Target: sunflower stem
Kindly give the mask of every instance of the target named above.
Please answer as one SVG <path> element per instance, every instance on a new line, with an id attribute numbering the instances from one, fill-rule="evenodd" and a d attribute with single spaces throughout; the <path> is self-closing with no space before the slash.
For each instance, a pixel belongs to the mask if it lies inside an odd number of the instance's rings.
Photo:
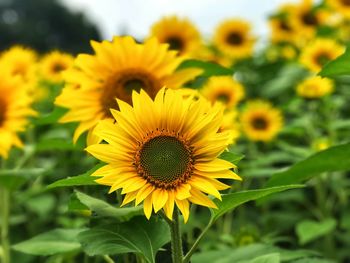
<path id="1" fill-rule="evenodd" d="M 10 243 L 8 238 L 9 220 L 9 199 L 10 197 L 9 192 L 6 188 L 2 187 L 0 187 L 0 214 L 1 222 L 0 229 L 1 237 L 2 259 L 1 263 L 9 263 L 10 261 Z"/>
<path id="2" fill-rule="evenodd" d="M 182 241 L 180 227 L 179 217 L 179 213 L 177 208 L 175 208 L 174 211 L 173 217 L 173 221 L 171 221 L 166 218 L 166 222 L 169 224 L 171 235 L 171 239 L 172 259 L 173 263 L 181 263 L 183 262 L 183 258 Z"/>

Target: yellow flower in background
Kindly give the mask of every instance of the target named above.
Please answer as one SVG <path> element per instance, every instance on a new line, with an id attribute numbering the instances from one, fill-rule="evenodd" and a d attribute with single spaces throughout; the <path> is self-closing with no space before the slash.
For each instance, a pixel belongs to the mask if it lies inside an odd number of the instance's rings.
<path id="1" fill-rule="evenodd" d="M 306 46 L 302 51 L 300 55 L 300 63 L 310 70 L 314 72 L 319 72 L 326 63 L 336 58 L 340 55 L 345 51 L 345 47 L 337 43 L 336 40 L 319 38 L 315 40 Z"/>
<path id="2" fill-rule="evenodd" d="M 200 48 L 201 44 L 201 37 L 199 32 L 195 26 L 186 18 L 181 19 L 176 16 L 171 16 L 163 18 L 152 26 L 151 29 L 150 36 L 158 39 L 160 43 L 165 43 L 169 44 L 169 49 L 178 51 L 182 55 L 188 55 Z"/>
<path id="3" fill-rule="evenodd" d="M 51 52 L 47 54 L 41 59 L 40 64 L 40 73 L 42 78 L 49 81 L 54 83 L 58 83 L 63 81 L 62 72 L 72 66 L 73 62 L 74 59 L 72 55 L 59 51 L 56 50 Z"/>
<path id="4" fill-rule="evenodd" d="M 95 181 L 100 184 L 111 186 L 110 193 L 120 189 L 125 196 L 122 205 L 135 201 L 135 206 L 143 202 L 143 207 L 146 217 L 150 218 L 152 211 L 157 212 L 162 209 L 168 218 L 172 219 L 174 205 L 178 207 L 184 217 L 184 222 L 188 220 L 190 209 L 190 202 L 203 206 L 215 208 L 215 204 L 206 194 L 222 199 L 219 191 L 230 187 L 220 182 L 219 178 L 242 180 L 231 169 L 236 167 L 230 162 L 217 158 L 226 149 L 230 134 L 226 132 L 218 132 L 222 119 L 222 107 L 215 107 L 209 112 L 208 107 L 209 103 L 201 97 L 194 101 L 192 97 L 186 99 L 181 91 L 168 89 L 161 89 L 153 101 L 142 89 L 140 93 L 133 92 L 132 97 L 133 107 L 118 99 L 118 110 L 110 109 L 115 121 L 107 120 L 102 121 L 95 127 L 95 133 L 107 143 L 91 145 L 86 150 L 93 156 L 108 164 L 94 172 L 93 176 L 102 176 Z"/>
<path id="5" fill-rule="evenodd" d="M 32 100 L 28 96 L 26 90 L 21 87 L 22 83 L 19 77 L 8 76 L 6 73 L 2 73 L 1 76 L 2 77 L 0 85 L 0 156 L 7 159 L 10 149 L 14 146 L 19 147 L 23 146 L 21 141 L 17 134 L 19 132 L 24 131 L 25 127 L 28 122 L 27 118 L 36 114 L 30 107 Z"/>
<path id="6" fill-rule="evenodd" d="M 68 88 L 64 88 L 62 92 L 54 102 L 58 105 L 69 109 L 68 113 L 59 122 L 79 122 L 79 125 L 75 131 L 74 138 L 75 142 L 83 132 L 90 130 L 102 119 L 111 118 L 110 108 L 119 109 L 115 99 L 117 98 L 131 104 L 131 95 L 133 90 L 140 91 L 138 90 L 143 89 L 153 98 L 163 86 L 170 88 L 178 88 L 201 73 L 201 69 L 186 69 L 175 71 L 184 59 L 182 56 L 177 56 L 177 52 L 168 50 L 168 44 L 161 44 L 154 38 L 148 40 L 143 44 L 136 43 L 132 37 L 115 37 L 112 42 L 107 41 L 99 42 L 92 41 L 91 44 L 96 54 L 92 55 L 82 54 L 77 57 L 74 63 L 76 67 L 68 70 L 63 74 Z"/>
<path id="7" fill-rule="evenodd" d="M 251 27 L 249 23 L 243 20 L 237 19 L 231 19 L 223 22 L 217 27 L 214 37 L 214 43 L 220 52 L 237 59 L 248 57 L 252 55 L 254 46 L 255 40 L 251 33 Z"/>
<path id="8" fill-rule="evenodd" d="M 231 108 L 244 98 L 245 94 L 244 87 L 240 83 L 233 79 L 233 77 L 227 76 L 217 76 L 213 77 L 212 76 L 204 86 L 201 92 L 205 97 L 213 103 L 218 101 L 225 105 L 226 108 Z"/>
<path id="9" fill-rule="evenodd" d="M 231 137 L 229 143 L 232 144 L 236 142 L 240 135 L 240 126 L 238 120 L 238 114 L 237 110 L 233 109 L 234 110 L 229 110 L 224 112 L 222 124 L 221 123 L 220 130 L 222 132 L 227 131 L 230 133 Z"/>
<path id="10" fill-rule="evenodd" d="M 313 99 L 314 98 L 319 98 L 329 94 L 333 92 L 334 86 L 332 79 L 322 78 L 319 76 L 314 76 L 304 80 L 304 81 L 298 84 L 297 89 L 297 94 L 302 97 Z"/>
<path id="11" fill-rule="evenodd" d="M 244 110 L 241 114 L 240 120 L 243 131 L 248 138 L 253 141 L 269 141 L 273 139 L 278 133 L 281 129 L 283 124 L 283 118 L 282 113 L 278 109 L 273 107 L 270 103 L 265 101 L 258 100 L 254 101 L 248 102 Z"/>
<path id="12" fill-rule="evenodd" d="M 198 49 L 196 50 L 191 53 L 191 57 L 201 60 L 209 62 L 212 62 L 221 65 L 225 67 L 231 67 L 233 63 L 233 62 L 232 58 L 223 54 L 219 52 L 214 48 L 209 46 L 203 45 Z"/>
<path id="13" fill-rule="evenodd" d="M 350 18 L 350 1 L 348 0 L 326 0 L 326 3 L 337 12 L 341 14 L 346 18 Z"/>
<path id="14" fill-rule="evenodd" d="M 311 145 L 313 150 L 318 151 L 320 151 L 325 150 L 331 146 L 331 142 L 328 138 L 324 137 L 320 137 L 322 138 L 317 138 L 317 139 L 313 141 L 312 145 Z"/>
<path id="15" fill-rule="evenodd" d="M 20 46 L 14 46 L 1 53 L 0 60 L 0 68 L 1 72 L 11 76 L 15 76 L 19 77 L 23 81 L 27 81 L 35 78 L 36 70 L 37 55 L 35 51 L 29 48 L 24 47 Z"/>

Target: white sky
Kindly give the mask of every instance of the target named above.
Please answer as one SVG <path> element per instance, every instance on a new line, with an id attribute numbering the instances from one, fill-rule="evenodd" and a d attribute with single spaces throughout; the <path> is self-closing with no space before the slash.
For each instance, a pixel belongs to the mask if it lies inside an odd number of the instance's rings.
<path id="1" fill-rule="evenodd" d="M 187 17 L 194 23 L 195 23 L 204 36 L 208 37 L 212 35 L 217 24 L 225 18 L 237 17 L 246 19 L 252 23 L 255 33 L 263 38 L 268 34 L 269 30 L 267 26 L 266 19 L 281 3 L 288 2 L 300 2 L 297 0 L 59 0 L 71 9 L 82 11 L 88 16 L 90 20 L 96 24 L 100 30 L 104 39 L 111 39 L 112 36 L 118 33 L 127 33 L 137 38 L 145 37 L 148 34 L 150 26 L 162 16 L 174 14 Z"/>

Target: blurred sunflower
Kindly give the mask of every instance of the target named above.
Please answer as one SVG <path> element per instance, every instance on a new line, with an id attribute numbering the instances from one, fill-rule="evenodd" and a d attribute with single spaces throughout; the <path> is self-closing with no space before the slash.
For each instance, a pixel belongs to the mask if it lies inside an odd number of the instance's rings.
<path id="1" fill-rule="evenodd" d="M 300 36 L 300 40 L 312 39 L 315 35 L 318 27 L 327 23 L 327 20 L 330 14 L 329 12 L 323 9 L 319 8 L 314 8 L 312 0 L 303 0 L 300 4 L 294 5 L 290 10 L 290 22 L 292 26 Z"/>
<path id="2" fill-rule="evenodd" d="M 108 120 L 101 121 L 96 127 L 95 133 L 108 143 L 91 145 L 86 149 L 90 154 L 108 164 L 94 172 L 93 176 L 102 176 L 95 181 L 100 184 L 111 186 L 110 193 L 120 188 L 125 195 L 122 205 L 125 205 L 135 200 L 135 206 L 143 202 L 143 207 L 146 217 L 150 218 L 152 211 L 157 212 L 162 209 L 168 218 L 172 219 L 175 203 L 181 212 L 186 223 L 189 216 L 190 202 L 207 207 L 216 208 L 215 204 L 206 194 L 222 199 L 219 191 L 230 187 L 220 182 L 219 178 L 242 180 L 231 169 L 235 167 L 230 162 L 217 158 L 227 147 L 230 134 L 226 132 L 218 132 L 222 119 L 222 107 L 216 107 L 208 112 L 209 103 L 201 97 L 197 101 L 190 97 L 185 99 L 180 91 L 168 89 L 161 89 L 153 101 L 142 89 L 140 93 L 133 92 L 132 97 L 133 107 L 118 99 L 119 111 L 111 109 L 115 122 Z"/>
<path id="3" fill-rule="evenodd" d="M 250 140 L 257 141 L 269 141 L 273 139 L 278 133 L 281 129 L 283 124 L 283 118 L 281 113 L 279 109 L 274 108 L 271 104 L 265 101 L 256 100 L 249 102 L 244 110 L 241 114 L 240 120 L 242 129 L 245 134 Z"/>
<path id="4" fill-rule="evenodd" d="M 24 130 L 28 122 L 27 117 L 32 116 L 36 114 L 30 107 L 31 101 L 27 94 L 26 90 L 21 87 L 22 83 L 19 77 L 15 78 L 5 73 L 1 74 L 2 78 L 0 85 L 0 156 L 4 158 L 8 158 L 8 153 L 12 146 L 23 147 L 22 143 L 20 139 L 16 133 Z"/>
<path id="5" fill-rule="evenodd" d="M 223 53 L 237 59 L 248 57 L 252 55 L 255 39 L 251 34 L 251 27 L 249 23 L 243 20 L 237 19 L 231 19 L 223 22 L 217 27 L 214 37 L 214 43 L 218 50 Z"/>
<path id="6" fill-rule="evenodd" d="M 337 12 L 341 14 L 346 18 L 350 18 L 350 1 L 348 0 L 326 0 L 326 3 L 331 7 Z"/>
<path id="7" fill-rule="evenodd" d="M 202 70 L 198 69 L 187 69 L 176 71 L 176 69 L 185 58 L 181 56 L 177 56 L 177 51 L 168 51 L 168 44 L 161 44 L 154 38 L 148 40 L 143 44 L 136 43 L 132 37 L 115 37 L 112 42 L 104 41 L 101 43 L 92 41 L 91 44 L 96 54 L 92 55 L 82 54 L 77 57 L 74 63 L 76 67 L 66 71 L 64 75 L 67 86 L 57 98 L 55 102 L 58 105 L 69 109 L 68 113 L 60 119 L 60 122 L 79 122 L 80 124 L 75 131 L 74 138 L 75 142 L 82 133 L 93 128 L 101 119 L 112 118 L 110 108 L 118 109 L 116 98 L 131 104 L 131 95 L 133 90 L 139 91 L 142 88 L 153 98 L 163 86 L 170 88 L 178 88 L 188 81 L 201 74 Z"/>
<path id="8" fill-rule="evenodd" d="M 72 66 L 73 62 L 74 59 L 72 55 L 55 50 L 47 54 L 41 59 L 40 64 L 40 73 L 43 79 L 47 80 L 54 83 L 58 83 L 63 81 L 62 72 Z"/>
<path id="9" fill-rule="evenodd" d="M 201 44 L 201 37 L 199 32 L 195 26 L 187 19 L 181 19 L 176 16 L 170 16 L 163 18 L 151 27 L 150 37 L 156 37 L 160 43 L 165 43 L 169 44 L 169 49 L 178 51 L 182 55 L 188 55 L 200 48 Z"/>
<path id="10" fill-rule="evenodd" d="M 326 63 L 336 58 L 344 52 L 345 48 L 332 39 L 327 39 L 319 38 L 312 42 L 302 50 L 300 57 L 300 63 L 310 70 L 314 72 L 319 72 Z"/>
<path id="11" fill-rule="evenodd" d="M 201 93 L 209 100 L 213 103 L 218 101 L 225 105 L 226 108 L 231 108 L 244 98 L 245 94 L 244 87 L 238 82 L 233 79 L 233 77 L 227 76 L 215 76 L 210 78 L 203 88 Z"/>
<path id="12" fill-rule="evenodd" d="M 313 99 L 315 98 L 319 98 L 329 94 L 333 92 L 334 86 L 334 84 L 332 80 L 326 78 L 322 78 L 319 76 L 314 76 L 304 80 L 304 81 L 298 84 L 297 89 L 297 94 L 302 97 Z"/>
<path id="13" fill-rule="evenodd" d="M 214 48 L 210 46 L 202 45 L 202 46 L 191 53 L 191 57 L 201 60 L 209 62 L 212 62 L 221 65 L 225 67 L 231 67 L 233 62 L 231 58 L 219 52 Z"/>
<path id="14" fill-rule="evenodd" d="M 223 116 L 223 120 L 219 130 L 222 132 L 227 131 L 229 132 L 231 136 L 231 140 L 229 142 L 230 144 L 234 144 L 236 142 L 240 135 L 240 126 L 238 120 L 238 112 L 234 109 L 230 109 L 232 110 L 225 111 Z"/>

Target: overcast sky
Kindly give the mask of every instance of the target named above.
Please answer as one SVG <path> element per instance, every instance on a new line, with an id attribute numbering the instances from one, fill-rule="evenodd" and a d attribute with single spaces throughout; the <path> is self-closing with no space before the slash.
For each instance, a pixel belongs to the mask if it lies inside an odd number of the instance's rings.
<path id="1" fill-rule="evenodd" d="M 126 32 L 138 38 L 142 38 L 148 34 L 150 26 L 162 16 L 167 15 L 176 14 L 180 16 L 186 16 L 194 22 L 206 38 L 210 36 L 217 24 L 225 18 L 236 17 L 247 19 L 253 24 L 255 33 L 263 38 L 268 34 L 268 29 L 266 21 L 266 17 L 274 11 L 281 3 L 288 2 L 300 2 L 297 0 L 60 0 L 71 9 L 83 11 L 99 28 L 104 39 L 109 39 L 118 32 Z"/>

